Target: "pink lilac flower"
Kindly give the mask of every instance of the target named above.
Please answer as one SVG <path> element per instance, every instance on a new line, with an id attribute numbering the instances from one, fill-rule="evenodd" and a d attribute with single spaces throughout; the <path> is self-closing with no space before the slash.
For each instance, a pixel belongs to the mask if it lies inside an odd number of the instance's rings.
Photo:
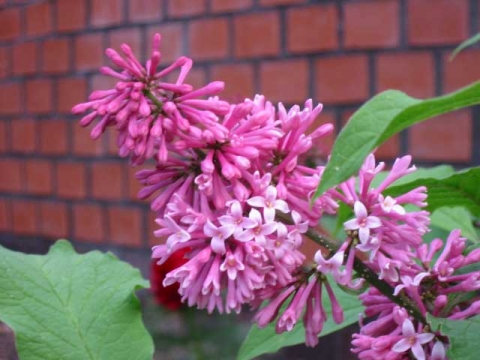
<path id="1" fill-rule="evenodd" d="M 422 345 L 426 344 L 430 342 L 435 338 L 435 334 L 431 333 L 418 333 L 416 332 L 412 323 L 409 319 L 405 319 L 402 326 L 402 339 L 393 345 L 392 350 L 397 353 L 403 353 L 409 350 L 411 350 L 412 353 L 417 360 L 425 360 L 425 352 Z"/>
<path id="2" fill-rule="evenodd" d="M 355 218 L 344 223 L 345 228 L 348 230 L 358 230 L 359 238 L 362 243 L 366 243 L 370 236 L 370 229 L 380 228 L 381 224 L 381 220 L 375 216 L 369 216 L 365 207 L 360 201 L 356 201 L 354 205 L 354 211 L 356 218 Z"/>
<path id="3" fill-rule="evenodd" d="M 415 170 L 414 166 L 410 167 L 411 157 L 407 156 L 396 160 L 391 170 L 380 184 L 375 189 L 371 185 L 373 180 L 385 168 L 383 163 L 376 165 L 374 155 L 370 154 L 366 159 L 357 176 L 326 192 L 334 199 L 353 207 L 355 218 L 345 222 L 344 226 L 349 236 L 347 240 L 357 250 L 368 254 L 367 265 L 380 274 L 382 278 L 396 279 L 401 268 L 412 266 L 414 255 L 411 251 L 422 245 L 422 236 L 428 231 L 429 219 L 427 211 L 406 211 L 403 205 L 408 204 L 423 207 L 426 199 L 425 188 L 420 187 L 405 194 L 394 197 L 389 195 L 385 196 L 381 191 L 387 190 L 388 186 L 401 177 L 409 174 Z"/>

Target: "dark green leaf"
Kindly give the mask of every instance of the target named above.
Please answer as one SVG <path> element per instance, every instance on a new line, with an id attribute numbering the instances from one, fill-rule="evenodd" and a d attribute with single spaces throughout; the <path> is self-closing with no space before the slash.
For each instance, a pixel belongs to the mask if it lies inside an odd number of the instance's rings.
<path id="1" fill-rule="evenodd" d="M 334 144 L 331 157 L 323 174 L 322 179 L 315 195 L 317 197 L 330 188 L 346 180 L 358 171 L 367 155 L 391 136 L 414 124 L 445 113 L 480 103 L 480 81 L 452 93 L 440 97 L 424 100 L 415 99 L 399 91 L 389 90 L 379 94 L 363 105 L 351 118 L 339 135 Z"/>
<path id="2" fill-rule="evenodd" d="M 447 206 L 453 207 L 458 206 L 466 208 L 475 216 L 480 216 L 480 167 L 476 167 L 459 172 L 442 179 L 428 178 L 419 179 L 405 184 L 391 187 L 385 191 L 385 195 L 397 196 L 407 192 L 419 186 L 426 186 L 428 190 L 428 196 L 427 200 L 428 204 L 427 209 L 432 212 L 439 208 Z"/>
<path id="3" fill-rule="evenodd" d="M 480 359 L 480 348 L 478 345 L 478 335 L 480 332 L 480 317 L 476 316 L 472 318 L 464 320 L 450 320 L 442 318 L 438 318 L 428 315 L 428 319 L 434 331 L 438 330 L 444 335 L 448 336 L 450 341 L 450 346 L 447 352 L 448 358 L 452 360 L 475 360 Z"/>
<path id="4" fill-rule="evenodd" d="M 473 242 L 478 242 L 478 238 L 475 230 L 472 223 L 472 217 L 469 211 L 462 207 L 443 207 L 434 211 L 431 217 L 431 225 L 435 226 L 442 229 L 449 231 L 456 229 L 461 229 L 463 238 L 465 237 Z"/>
<path id="5" fill-rule="evenodd" d="M 0 247 L 0 319 L 6 323 L 15 331 L 19 356 L 23 360 L 56 360 L 60 359 L 77 360 L 144 360 L 151 359 L 153 354 L 153 343 L 141 320 L 140 304 L 134 293 L 135 289 L 148 286 L 148 282 L 142 279 L 139 271 L 128 264 L 120 261 L 111 254 L 103 254 L 96 251 L 81 255 L 76 254 L 71 245 L 65 241 L 58 241 L 51 248 L 47 255 L 26 255 Z"/>

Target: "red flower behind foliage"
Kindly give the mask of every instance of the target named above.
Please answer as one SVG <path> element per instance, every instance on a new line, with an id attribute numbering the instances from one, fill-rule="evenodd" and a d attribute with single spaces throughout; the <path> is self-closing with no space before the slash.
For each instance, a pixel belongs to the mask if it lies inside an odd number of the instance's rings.
<path id="1" fill-rule="evenodd" d="M 174 311 L 179 309 L 182 306 L 181 297 L 178 292 L 179 284 L 177 283 L 164 287 L 162 283 L 166 275 L 166 274 L 184 264 L 189 260 L 183 257 L 189 250 L 188 248 L 184 248 L 173 253 L 166 262 L 160 265 L 157 264 L 158 259 L 152 259 L 151 267 L 150 282 L 151 290 L 155 298 L 156 303 Z"/>

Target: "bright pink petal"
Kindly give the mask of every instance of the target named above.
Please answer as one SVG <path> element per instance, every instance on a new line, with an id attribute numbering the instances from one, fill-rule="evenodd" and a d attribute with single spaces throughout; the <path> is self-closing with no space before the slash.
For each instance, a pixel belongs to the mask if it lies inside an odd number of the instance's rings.
<path id="1" fill-rule="evenodd" d="M 204 234 L 210 237 L 213 237 L 217 235 L 218 233 L 218 228 L 209 220 L 208 219 L 206 223 L 204 226 Z"/>
<path id="2" fill-rule="evenodd" d="M 279 210 L 284 213 L 288 213 L 290 210 L 288 204 L 283 200 L 276 200 L 274 204 L 274 208 L 278 210 Z"/>
<path id="3" fill-rule="evenodd" d="M 357 218 L 360 219 L 366 218 L 368 214 L 367 211 L 366 206 L 365 208 L 364 204 L 359 201 L 356 201 L 354 205 L 354 212 Z"/>
<path id="4" fill-rule="evenodd" d="M 435 336 L 434 334 L 430 333 L 423 333 L 418 335 L 417 334 L 417 338 L 420 344 L 424 344 L 430 342 Z"/>
<path id="5" fill-rule="evenodd" d="M 277 189 L 273 186 L 268 186 L 266 190 L 266 195 L 265 197 L 268 201 L 273 202 L 274 202 L 277 197 Z"/>
<path id="6" fill-rule="evenodd" d="M 423 349 L 423 348 L 418 341 L 412 345 L 411 350 L 413 354 L 417 360 L 425 360 L 425 353 Z"/>
<path id="7" fill-rule="evenodd" d="M 247 202 L 250 206 L 259 207 L 264 207 L 266 206 L 264 197 L 256 196 L 247 200 Z"/>
<path id="8" fill-rule="evenodd" d="M 360 227 L 359 230 L 359 238 L 362 243 L 367 243 L 370 236 L 370 229 L 367 227 Z"/>
<path id="9" fill-rule="evenodd" d="M 355 230 L 359 228 L 360 226 L 358 221 L 356 218 L 345 222 L 344 225 L 345 229 L 350 230 Z"/>
<path id="10" fill-rule="evenodd" d="M 260 224 L 264 221 L 262 221 L 262 217 L 259 211 L 255 209 L 251 209 L 250 213 L 249 214 L 249 218 L 254 221 L 258 224 Z"/>
<path id="11" fill-rule="evenodd" d="M 407 337 L 411 337 L 416 335 L 416 333 L 413 324 L 409 319 L 405 319 L 402 325 L 402 334 Z"/>
<path id="12" fill-rule="evenodd" d="M 371 228 L 377 228 L 381 226 L 381 221 L 378 217 L 374 216 L 368 216 L 366 220 L 366 227 Z"/>
<path id="13" fill-rule="evenodd" d="M 405 351 L 409 350 L 411 346 L 408 340 L 409 339 L 404 338 L 399 341 L 392 347 L 392 351 L 399 353 L 405 352 Z"/>
<path id="14" fill-rule="evenodd" d="M 225 240 L 217 237 L 213 237 L 211 241 L 211 247 L 213 250 L 215 252 L 219 254 L 224 254 L 226 251 L 225 244 Z"/>

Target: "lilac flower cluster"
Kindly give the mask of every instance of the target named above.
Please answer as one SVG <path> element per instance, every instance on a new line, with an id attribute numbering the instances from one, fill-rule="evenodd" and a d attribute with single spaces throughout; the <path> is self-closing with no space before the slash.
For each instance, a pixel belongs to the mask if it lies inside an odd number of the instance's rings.
<path id="1" fill-rule="evenodd" d="M 398 197 L 384 196 L 385 191 L 393 182 L 415 170 L 409 156 L 398 159 L 382 181 L 374 188 L 371 184 L 384 168 L 383 162 L 377 165 L 373 154 L 367 158 L 357 177 L 350 179 L 315 199 L 313 195 L 322 176 L 324 167 L 310 168 L 299 163 L 299 158 L 310 150 L 314 142 L 332 133 L 333 125 L 326 124 L 308 132 L 323 107 L 307 100 L 303 109 L 296 105 L 287 110 L 281 103 L 275 106 L 260 95 L 236 104 L 231 104 L 217 97 L 225 85 L 217 80 L 197 90 L 184 82 L 192 66 L 192 59 L 181 57 L 165 68 L 159 71 L 161 38 L 158 33 L 153 39 L 151 56 L 143 67 L 126 44 L 121 47 L 123 56 L 109 48 L 106 53 L 117 69 L 102 67 L 101 72 L 119 79 L 114 89 L 93 92 L 87 102 L 75 106 L 72 111 L 77 114 L 89 111 L 79 122 L 83 127 L 99 120 L 90 132 L 95 140 L 111 125 L 118 131 L 117 142 L 120 156 L 130 156 L 132 165 L 154 162 L 155 167 L 137 172 L 136 177 L 144 187 L 139 194 L 140 199 L 151 197 L 151 209 L 156 212 L 159 229 L 155 233 L 165 243 L 154 247 L 152 256 L 160 264 L 179 252 L 185 253 L 186 262 L 166 275 L 163 286 L 178 283 L 183 302 L 210 311 L 239 312 L 245 303 L 257 309 L 266 299 L 268 303 L 253 318 L 262 327 L 276 320 L 276 332 L 290 331 L 301 318 L 305 328 L 307 346 L 315 346 L 327 318 L 322 301 L 322 292 L 326 291 L 332 310 L 332 319 L 339 324 L 343 321 L 343 312 L 331 285 L 332 281 L 352 289 L 361 289 L 365 281 L 354 273 L 354 263 L 361 257 L 367 267 L 379 274 L 379 279 L 395 289 L 395 297 L 407 296 L 418 308 L 420 313 L 459 319 L 477 314 L 479 306 L 475 298 L 455 304 L 450 294 L 476 290 L 480 287 L 479 272 L 457 273 L 465 266 L 479 260 L 480 252 L 476 251 L 464 256 L 465 242 L 457 231 L 452 232 L 440 256 L 434 261 L 434 255 L 443 247 L 440 240 L 433 241 L 429 247 L 422 243 L 422 237 L 429 229 L 429 213 L 421 209 L 426 205 L 426 188 L 420 187 Z M 353 350 L 363 359 L 405 359 L 412 354 L 417 359 L 444 359 L 447 343 L 426 324 L 373 287 L 361 295 L 367 317 L 375 317 L 353 337 Z M 355 217 L 344 224 L 348 238 L 333 251 L 317 251 L 313 265 L 307 265 L 300 248 L 307 233 L 317 225 L 323 214 L 336 214 L 340 202 L 351 207 Z"/>

